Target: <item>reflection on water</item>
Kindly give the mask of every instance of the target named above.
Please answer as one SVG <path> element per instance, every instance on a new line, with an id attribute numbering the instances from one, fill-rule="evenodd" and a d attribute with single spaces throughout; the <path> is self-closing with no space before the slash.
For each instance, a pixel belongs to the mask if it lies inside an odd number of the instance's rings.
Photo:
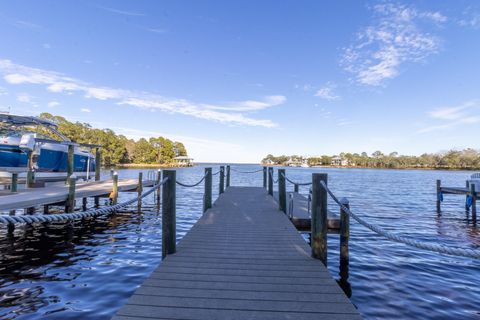
<path id="1" fill-rule="evenodd" d="M 25 319 L 46 316 L 51 319 L 69 319 L 78 318 L 109 319 L 136 288 L 161 261 L 161 219 L 154 195 L 149 195 L 143 202 L 142 212 L 138 214 L 136 204 L 114 216 L 70 224 L 52 224 L 17 228 L 11 237 L 4 229 L 0 230 L 0 317 L 7 319 Z M 349 265 L 339 262 L 339 246 L 338 235 L 329 235 L 329 270 L 365 318 L 399 318 L 403 319 L 424 318 L 480 318 L 480 263 L 469 259 L 446 256 L 419 250 L 388 241 L 351 221 Z M 349 197 L 352 210 L 366 219 L 388 230 L 423 241 L 448 245 L 475 248 L 480 247 L 480 235 L 478 227 L 464 209 L 464 197 L 446 195 L 440 217 L 435 212 L 435 179 L 442 179 L 442 185 L 463 186 L 468 173 L 462 172 L 395 170 L 287 168 L 287 174 L 292 180 L 307 181 L 312 172 L 329 172 L 329 187 L 338 195 Z M 203 185 L 190 189 L 177 188 L 177 235 L 179 239 L 184 235 L 200 216 L 203 193 Z M 232 171 L 232 185 L 262 185 L 262 174 L 242 174 Z M 178 170 L 176 179 L 192 184 L 203 176 L 203 166 Z M 119 170 L 120 178 L 134 178 L 138 176 L 138 170 Z M 241 171 L 255 170 L 258 166 L 242 165 Z M 218 194 L 217 175 L 214 179 L 214 195 Z M 127 199 L 135 194 L 121 194 L 121 198 Z M 329 201 L 330 210 L 339 210 Z"/>

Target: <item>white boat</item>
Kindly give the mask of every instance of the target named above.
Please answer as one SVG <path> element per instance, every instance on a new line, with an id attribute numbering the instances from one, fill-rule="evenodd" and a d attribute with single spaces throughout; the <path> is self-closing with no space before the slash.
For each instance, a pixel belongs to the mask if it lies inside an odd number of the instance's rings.
<path id="1" fill-rule="evenodd" d="M 30 117 L 5 114 L 0 113 L 0 177 L 10 177 L 12 172 L 18 172 L 20 177 L 25 177 L 28 170 L 30 154 L 32 162 L 31 165 L 35 173 L 36 178 L 42 177 L 44 178 L 55 177 L 57 178 L 66 177 L 68 154 L 68 145 L 72 144 L 70 140 L 57 131 L 58 126 L 54 122 L 36 117 Z M 94 155 L 80 146 L 75 144 L 74 149 L 74 172 L 79 176 L 88 176 L 90 172 L 94 172 L 96 167 Z M 60 140 L 54 140 L 32 130 L 39 127 L 45 128 L 50 132 L 54 133 Z"/>

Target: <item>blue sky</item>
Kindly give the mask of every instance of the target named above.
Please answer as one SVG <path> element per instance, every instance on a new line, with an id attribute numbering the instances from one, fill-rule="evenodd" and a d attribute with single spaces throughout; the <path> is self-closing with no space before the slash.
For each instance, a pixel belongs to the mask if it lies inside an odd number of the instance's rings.
<path id="1" fill-rule="evenodd" d="M 417 154 L 469 147 L 477 148 L 480 127 L 480 1 L 391 1 L 36 1 L 0 1 L 0 109 L 31 116 L 47 112 L 115 131 L 133 138 L 162 135 L 185 143 L 190 154 L 197 161 L 257 162 L 267 153 L 313 155 L 382 150 L 387 153 Z"/>

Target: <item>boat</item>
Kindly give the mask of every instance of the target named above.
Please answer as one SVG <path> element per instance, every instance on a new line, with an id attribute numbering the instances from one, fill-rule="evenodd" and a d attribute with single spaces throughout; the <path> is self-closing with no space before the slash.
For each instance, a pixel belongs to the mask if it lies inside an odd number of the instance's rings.
<path id="1" fill-rule="evenodd" d="M 19 173 L 19 177 L 26 177 L 30 164 L 35 174 L 35 178 L 65 178 L 67 174 L 68 146 L 73 144 L 70 140 L 58 131 L 58 125 L 54 122 L 36 117 L 23 116 L 0 113 L 0 177 L 5 178 L 10 177 L 13 172 Z M 91 172 L 95 172 L 95 168 L 96 164 L 94 155 L 85 148 L 78 144 L 74 144 L 74 164 L 73 169 L 77 176 L 89 178 Z M 59 138 L 52 140 L 52 136 Z M 44 132 L 47 134 L 42 134 L 38 132 Z"/>

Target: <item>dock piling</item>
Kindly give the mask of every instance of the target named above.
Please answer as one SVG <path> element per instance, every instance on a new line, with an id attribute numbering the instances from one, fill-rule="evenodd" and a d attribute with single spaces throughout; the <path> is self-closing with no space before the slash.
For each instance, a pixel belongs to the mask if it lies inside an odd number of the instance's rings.
<path id="1" fill-rule="evenodd" d="M 205 168 L 205 176 L 206 174 L 204 185 L 204 189 L 203 208 L 203 212 L 205 212 L 210 208 L 212 207 L 212 168 Z"/>
<path id="2" fill-rule="evenodd" d="M 164 259 L 168 254 L 172 254 L 176 252 L 176 170 L 163 170 L 163 179 L 168 178 L 162 189 L 162 259 Z"/>
<path id="3" fill-rule="evenodd" d="M 295 193 L 299 193 L 299 185 L 298 184 L 294 184 L 294 191 Z"/>
<path id="4" fill-rule="evenodd" d="M 224 166 L 220 166 L 219 181 L 219 194 L 225 193 L 224 192 L 224 182 L 225 176 L 224 178 L 225 172 L 225 168 Z"/>
<path id="5" fill-rule="evenodd" d="M 268 169 L 268 187 L 268 193 L 269 195 L 273 196 L 273 169 L 274 168 L 270 167 Z"/>
<path id="6" fill-rule="evenodd" d="M 328 229 L 327 220 L 327 192 L 321 185 L 321 180 L 327 185 L 328 178 L 328 174 L 318 173 L 314 173 L 312 176 L 312 200 L 311 207 L 312 205 L 311 224 L 311 242 L 312 256 L 315 258 L 320 259 L 325 266 L 327 265 L 327 233 Z"/>
<path id="7" fill-rule="evenodd" d="M 65 211 L 68 213 L 74 212 L 75 204 L 75 198 L 76 180 L 76 176 L 73 174 L 69 176 L 68 180 L 69 190 L 68 197 L 66 202 Z"/>
<path id="8" fill-rule="evenodd" d="M 346 211 L 340 208 L 340 264 L 349 264 L 349 250 L 350 222 L 350 218 Z M 349 201 L 347 198 L 340 199 L 340 203 L 347 208 L 350 208 Z"/>
<path id="9" fill-rule="evenodd" d="M 477 195 L 475 185 L 473 182 L 471 185 L 470 183 L 470 195 L 472 198 L 471 210 L 472 214 L 472 220 L 475 221 L 476 219 L 476 212 L 477 214 L 476 205 Z"/>
<path id="10" fill-rule="evenodd" d="M 467 213 L 469 211 L 468 198 L 469 196 L 467 192 L 465 200 L 465 209 Z M 469 182 L 470 181 L 466 180 L 466 189 L 469 190 L 470 190 L 470 187 Z"/>
<path id="11" fill-rule="evenodd" d="M 99 181 L 100 179 L 101 160 L 101 153 L 100 148 L 97 147 L 95 150 L 95 181 Z"/>
<path id="12" fill-rule="evenodd" d="M 161 179 L 161 169 L 158 169 L 157 171 L 157 175 L 156 182 L 158 185 L 156 192 L 156 199 L 158 206 L 160 203 L 160 197 L 161 187 L 160 183 Z"/>
<path id="13" fill-rule="evenodd" d="M 285 173 L 285 169 L 278 169 L 278 182 L 279 202 L 279 209 L 285 213 L 286 213 L 286 188 Z"/>
<path id="14" fill-rule="evenodd" d="M 17 192 L 18 184 L 18 173 L 12 173 L 11 190 L 11 192 Z"/>
<path id="15" fill-rule="evenodd" d="M 267 186 L 267 168 L 265 167 L 261 168 L 263 169 L 263 188 L 265 188 L 266 190 Z"/>
<path id="16" fill-rule="evenodd" d="M 137 190 L 138 200 L 137 207 L 139 213 L 141 211 L 142 201 L 141 194 L 142 196 L 143 188 L 143 172 L 140 171 L 138 175 L 138 183 Z"/>
<path id="17" fill-rule="evenodd" d="M 74 146 L 73 144 L 69 144 L 68 147 L 67 167 L 67 183 L 69 183 L 69 179 L 73 173 L 74 169 Z"/>
<path id="18" fill-rule="evenodd" d="M 226 188 L 230 187 L 230 165 L 227 165 L 226 168 Z"/>
<path id="19" fill-rule="evenodd" d="M 440 214 L 441 212 L 441 180 L 436 180 L 436 191 L 437 195 L 436 206 L 437 213 Z"/>
<path id="20" fill-rule="evenodd" d="M 112 191 L 110 195 L 110 199 L 113 205 L 116 205 L 118 200 L 118 173 L 116 172 L 114 172 L 112 178 Z"/>

